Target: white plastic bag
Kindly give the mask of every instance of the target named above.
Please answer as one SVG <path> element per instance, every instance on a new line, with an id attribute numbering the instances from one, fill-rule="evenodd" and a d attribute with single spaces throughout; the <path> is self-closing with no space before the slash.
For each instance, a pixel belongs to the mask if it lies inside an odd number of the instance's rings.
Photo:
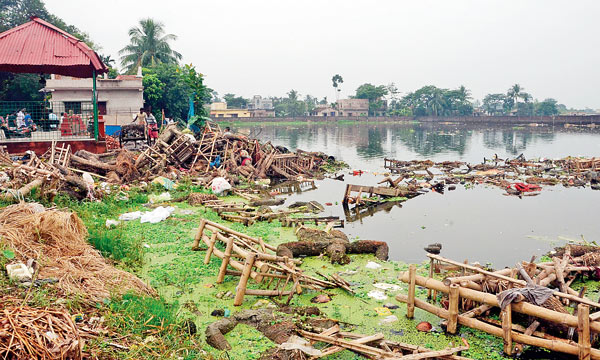
<path id="1" fill-rule="evenodd" d="M 147 212 L 142 215 L 140 219 L 140 223 L 147 223 L 145 222 L 153 223 L 157 223 L 162 221 L 169 217 L 173 213 L 175 209 L 174 207 L 165 207 L 159 206 L 159 207 L 150 212 Z"/>
<path id="2" fill-rule="evenodd" d="M 221 177 L 217 177 L 212 180 L 211 185 L 211 189 L 213 193 L 217 195 L 221 195 L 224 191 L 231 189 L 231 185 L 229 183 L 225 178 Z"/>
<path id="3" fill-rule="evenodd" d="M 134 211 L 136 212 L 125 213 L 119 216 L 119 220 L 125 221 L 129 221 L 137 219 L 139 219 L 142 215 L 141 211 Z"/>

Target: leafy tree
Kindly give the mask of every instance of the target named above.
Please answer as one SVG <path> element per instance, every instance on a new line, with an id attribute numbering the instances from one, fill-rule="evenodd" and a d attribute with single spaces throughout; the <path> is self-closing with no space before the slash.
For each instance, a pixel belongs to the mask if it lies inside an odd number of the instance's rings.
<path id="1" fill-rule="evenodd" d="M 473 106 L 470 101 L 470 92 L 463 86 L 455 90 L 451 90 L 438 88 L 432 85 L 428 85 L 421 88 L 404 96 L 400 101 L 400 108 L 408 107 L 415 116 L 437 116 L 460 115 L 471 115 L 473 111 Z"/>
<path id="2" fill-rule="evenodd" d="M 482 106 L 485 112 L 490 115 L 500 115 L 504 114 L 504 105 L 506 98 L 506 94 L 497 93 L 495 94 L 489 94 L 484 97 Z"/>
<path id="3" fill-rule="evenodd" d="M 276 116 L 285 117 L 294 117 L 303 116 L 306 112 L 306 105 L 304 101 L 299 100 L 300 96 L 298 92 L 292 89 L 288 94 L 288 98 L 274 98 L 274 105 Z"/>
<path id="4" fill-rule="evenodd" d="M 44 85 L 40 81 L 40 75 L 36 74 L 16 73 L 12 73 L 0 72 L 0 101 L 39 101 L 44 99 L 43 93 L 39 91 Z"/>
<path id="5" fill-rule="evenodd" d="M 249 101 L 246 99 L 240 96 L 236 97 L 235 94 L 228 93 L 223 96 L 224 101 L 227 103 L 227 108 L 232 108 L 243 109 L 247 107 Z"/>
<path id="6" fill-rule="evenodd" d="M 557 105 L 557 101 L 556 100 L 551 98 L 548 98 L 543 101 L 536 104 L 535 107 L 535 114 L 539 116 L 550 116 L 557 115 L 559 112 Z"/>
<path id="7" fill-rule="evenodd" d="M 197 72 L 192 65 L 188 65 L 180 66 L 172 64 L 160 64 L 152 68 L 143 68 L 144 99 L 147 107 L 150 107 L 157 118 L 163 108 L 166 116 L 181 120 L 186 119 L 188 113 L 190 96 L 193 96 L 195 114 L 202 116 L 207 115 L 203 105 L 210 102 L 212 94 L 212 90 L 206 87 L 203 82 L 203 75 Z"/>
<path id="8" fill-rule="evenodd" d="M 318 102 L 317 98 L 310 95 L 306 95 L 304 100 L 306 112 L 308 112 L 309 113 L 313 111 L 318 103 Z"/>
<path id="9" fill-rule="evenodd" d="M 130 37 L 130 43 L 118 52 L 121 57 L 121 65 L 126 68 L 128 73 L 134 73 L 138 66 L 149 67 L 153 67 L 159 64 L 177 64 L 182 57 L 180 53 L 171 49 L 170 42 L 178 38 L 172 34 L 165 34 L 164 23 L 148 18 L 139 20 L 139 26 L 130 28 L 128 33 Z"/>
<path id="10" fill-rule="evenodd" d="M 377 111 L 381 110 L 386 106 L 382 98 L 388 94 L 388 90 L 386 86 L 383 85 L 375 86 L 369 83 L 365 83 L 357 88 L 355 98 L 364 99 L 369 99 L 369 114 L 372 115 Z"/>

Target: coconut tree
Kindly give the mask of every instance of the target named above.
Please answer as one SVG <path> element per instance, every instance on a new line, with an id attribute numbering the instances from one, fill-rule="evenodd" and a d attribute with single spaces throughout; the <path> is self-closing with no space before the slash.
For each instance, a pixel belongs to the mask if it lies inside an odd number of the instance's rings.
<path id="1" fill-rule="evenodd" d="M 336 99 L 339 100 L 339 92 L 342 90 L 338 88 L 341 83 L 343 83 L 343 79 L 339 74 L 335 74 L 332 78 L 332 82 L 336 95 Z"/>
<path id="2" fill-rule="evenodd" d="M 180 53 L 171 49 L 170 42 L 178 38 L 172 34 L 166 34 L 163 23 L 150 18 L 140 20 L 138 26 L 131 28 L 128 33 L 130 37 L 130 43 L 118 52 L 121 57 L 121 65 L 126 68 L 127 72 L 131 73 L 135 72 L 138 66 L 147 67 L 151 67 L 163 63 L 176 63 L 183 57 Z"/>
<path id="3" fill-rule="evenodd" d="M 522 93 L 523 89 L 519 84 L 515 84 L 507 91 L 507 96 L 511 97 L 514 102 L 515 108 L 518 112 L 518 100 L 521 96 L 521 91 Z"/>

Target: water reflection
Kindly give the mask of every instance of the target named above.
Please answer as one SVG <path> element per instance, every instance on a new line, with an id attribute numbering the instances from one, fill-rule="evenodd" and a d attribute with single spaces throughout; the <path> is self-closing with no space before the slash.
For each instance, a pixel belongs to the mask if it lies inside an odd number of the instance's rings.
<path id="1" fill-rule="evenodd" d="M 344 230 L 351 238 L 388 241 L 391 259 L 421 263 L 426 258 L 422 247 L 438 241 L 444 245 L 443 255 L 460 260 L 491 262 L 497 266 L 514 265 L 517 261 L 540 255 L 570 239 L 600 240 L 600 234 L 595 213 L 600 196 L 600 191 L 559 187 L 544 187 L 539 196 L 521 199 L 502 196 L 503 190 L 480 185 L 468 190 L 461 187 L 444 195 L 429 193 L 395 206 L 391 203 L 370 209 L 344 209 L 341 204 L 346 184 L 373 186 L 383 179 L 385 157 L 403 160 L 428 159 L 435 161 L 457 160 L 477 163 L 496 154 L 502 158 L 515 157 L 522 153 L 528 158 L 540 157 L 559 158 L 570 156 L 600 156 L 600 130 L 544 126 L 536 127 L 494 126 L 483 124 L 460 125 L 424 123 L 391 123 L 377 124 L 358 124 L 264 125 L 258 137 L 262 140 L 295 149 L 325 152 L 347 162 L 351 168 L 368 171 L 362 176 L 345 175 L 345 181 L 326 180 L 317 182 L 317 189 L 291 194 L 286 200 L 286 205 L 299 201 L 315 200 L 323 204 L 331 203 L 320 216 L 344 216 L 348 221 Z"/>

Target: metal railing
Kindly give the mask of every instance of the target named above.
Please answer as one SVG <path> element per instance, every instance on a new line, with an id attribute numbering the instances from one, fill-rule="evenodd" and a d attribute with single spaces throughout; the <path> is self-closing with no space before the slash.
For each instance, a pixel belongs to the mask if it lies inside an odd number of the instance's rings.
<path id="1" fill-rule="evenodd" d="M 73 140 L 84 139 L 94 138 L 93 121 L 93 105 L 91 101 L 73 101 L 69 102 L 55 101 L 0 101 L 0 143 L 19 141 Z"/>

